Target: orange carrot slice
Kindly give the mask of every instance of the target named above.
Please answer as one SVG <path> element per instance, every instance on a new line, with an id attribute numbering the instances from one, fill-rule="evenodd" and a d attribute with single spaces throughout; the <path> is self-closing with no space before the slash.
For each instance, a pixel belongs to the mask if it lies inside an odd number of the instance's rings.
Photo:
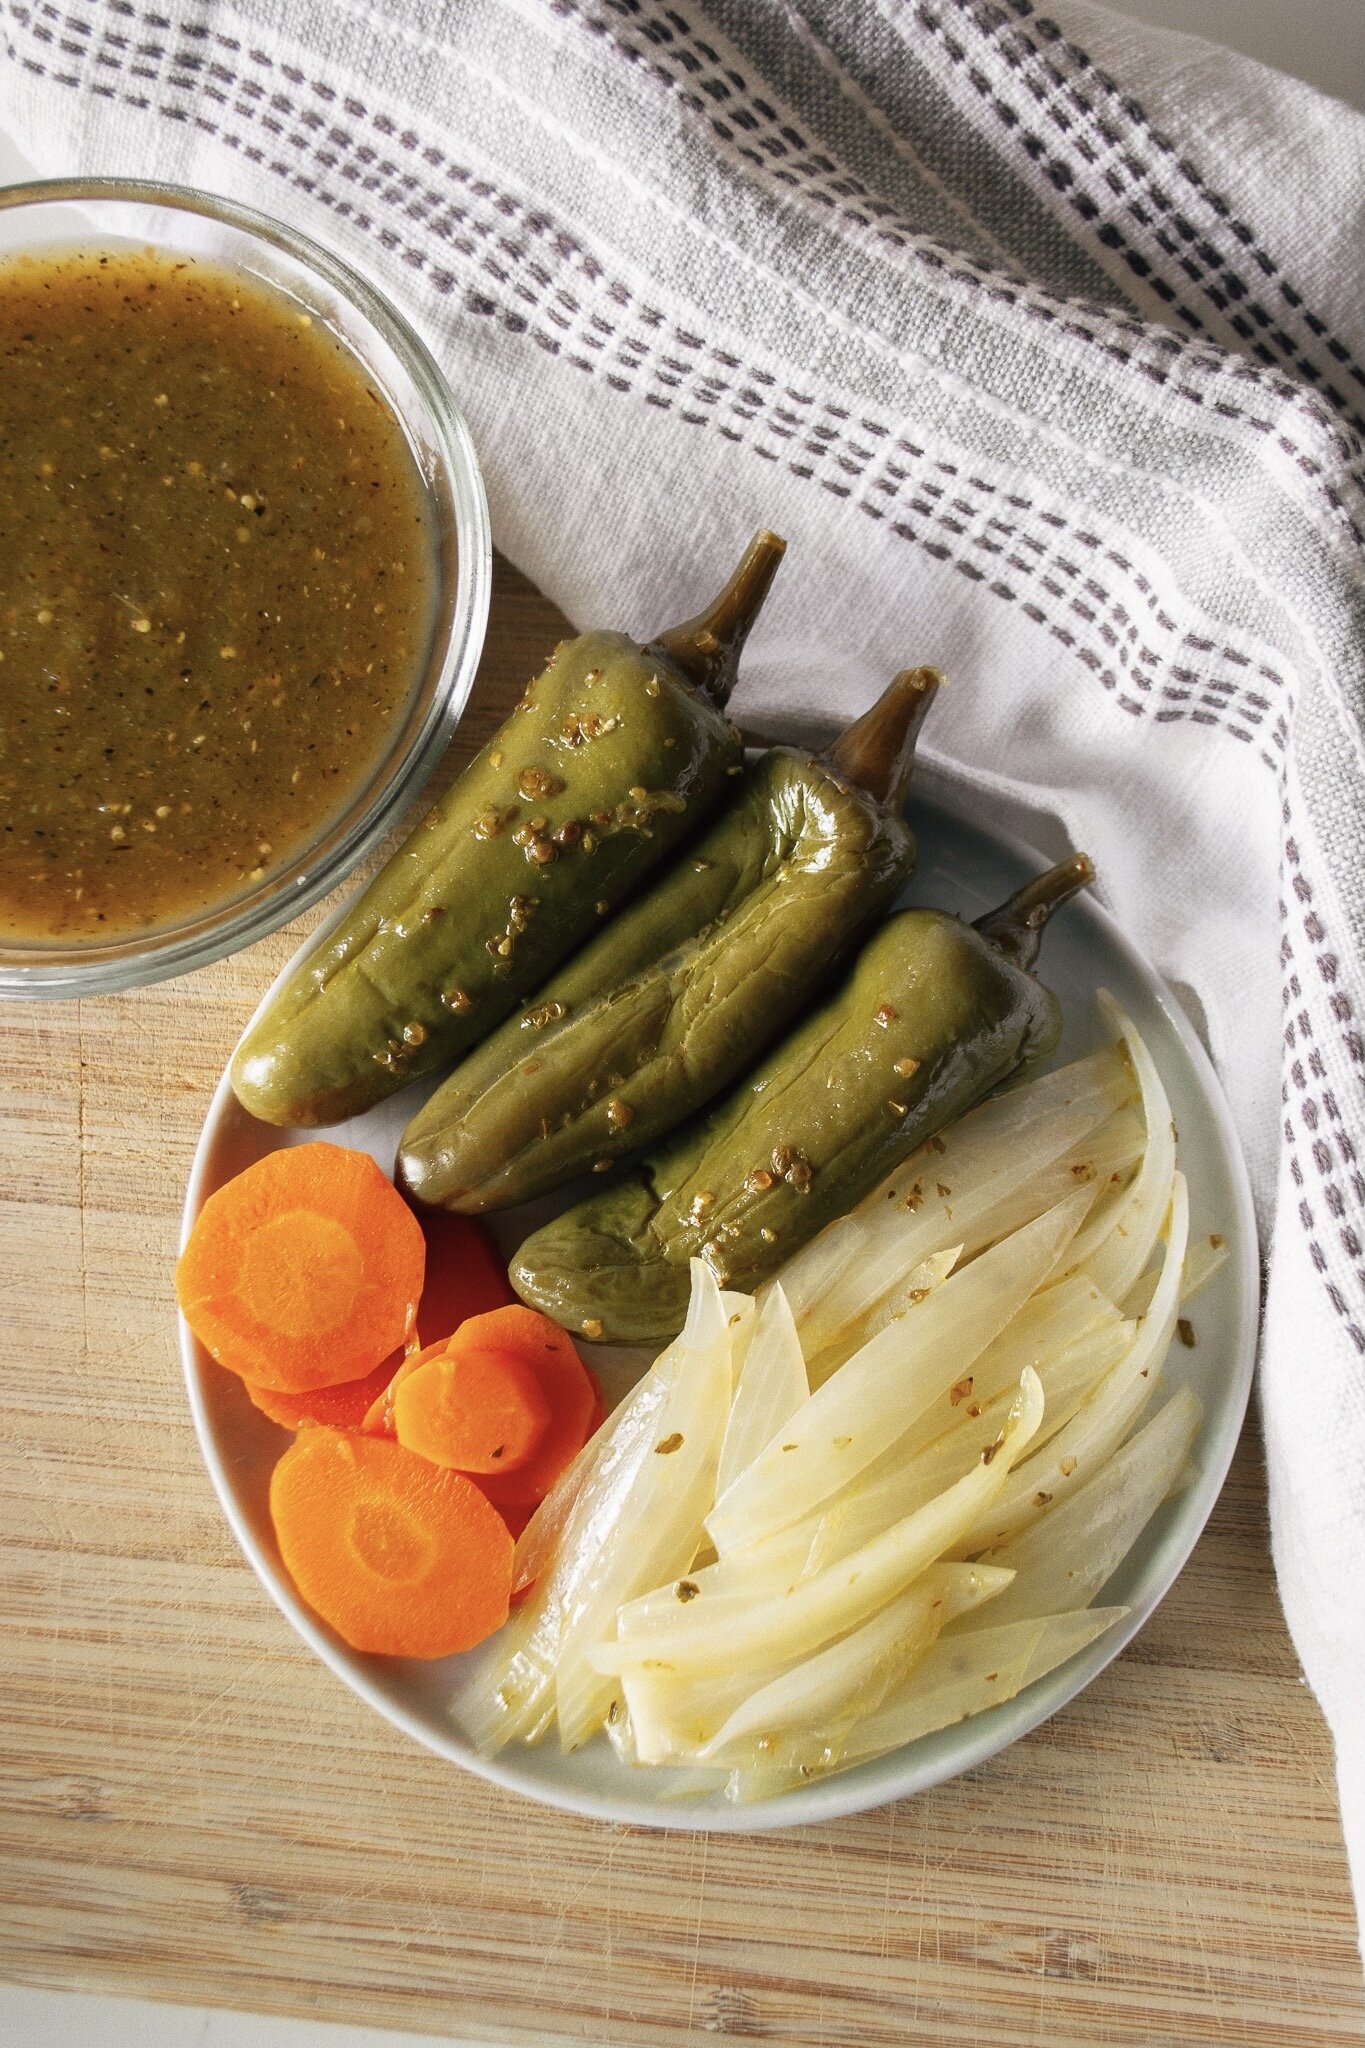
<path id="1" fill-rule="evenodd" d="M 219 1363 L 273 1391 L 300 1392 L 365 1376 L 403 1343 L 411 1327 L 422 1284 L 425 1250 L 420 1225 L 369 1155 L 322 1142 L 275 1150 L 216 1191 L 204 1205 L 176 1269 L 179 1304 L 195 1334 Z"/>
<path id="2" fill-rule="evenodd" d="M 523 1467 L 544 1438 L 552 1416 L 549 1402 L 533 1367 L 513 1352 L 466 1348 L 453 1358 L 448 1350 L 405 1377 L 395 1389 L 394 1420 L 398 1442 L 436 1464 L 478 1475 L 508 1472 Z"/>
<path id="3" fill-rule="evenodd" d="M 291 1393 L 264 1388 L 249 1380 L 243 1382 L 254 1405 L 272 1420 L 291 1431 L 313 1423 L 343 1429 L 360 1428 L 373 1403 L 381 1399 L 403 1362 L 402 1353 L 392 1353 L 371 1373 L 359 1379 L 300 1393 Z"/>
<path id="4" fill-rule="evenodd" d="M 395 1437 L 394 1404 L 398 1387 L 423 1364 L 444 1354 L 448 1339 L 442 1339 L 405 1355 L 363 1417 L 360 1427 L 364 1433 Z"/>
<path id="5" fill-rule="evenodd" d="M 424 1346 L 449 1337 L 466 1319 L 515 1302 L 516 1297 L 507 1279 L 506 1264 L 487 1229 L 474 1218 L 443 1211 L 422 1211 L 418 1218 L 426 1246 L 425 1280 L 417 1311 L 417 1332 Z"/>
<path id="6" fill-rule="evenodd" d="M 418 1217 L 426 1248 L 424 1283 L 417 1311 L 417 1336 L 421 1349 L 408 1355 L 380 1396 L 371 1405 L 359 1425 L 368 1433 L 394 1435 L 393 1403 L 399 1383 L 429 1359 L 444 1351 L 447 1339 L 464 1319 L 515 1302 L 502 1259 L 489 1232 L 476 1219 L 442 1211 L 423 1211 Z"/>
<path id="7" fill-rule="evenodd" d="M 468 1319 L 457 1329 L 446 1347 L 445 1358 L 454 1361 L 470 1353 L 488 1350 L 513 1353 L 532 1367 L 546 1398 L 552 1418 L 540 1443 L 524 1465 L 513 1471 L 477 1475 L 477 1482 L 490 1500 L 498 1506 L 536 1505 L 585 1442 L 593 1412 L 596 1389 L 566 1333 L 549 1318 L 518 1304 Z"/>
<path id="8" fill-rule="evenodd" d="M 468 1649 L 495 1631 L 507 1618 L 514 1542 L 503 1519 L 467 1477 L 435 1466 L 393 1441 L 318 1427 L 300 1432 L 274 1469 L 270 1490 L 271 1514 L 283 1561 L 302 1597 L 352 1648 L 373 1653 L 431 1659 Z"/>

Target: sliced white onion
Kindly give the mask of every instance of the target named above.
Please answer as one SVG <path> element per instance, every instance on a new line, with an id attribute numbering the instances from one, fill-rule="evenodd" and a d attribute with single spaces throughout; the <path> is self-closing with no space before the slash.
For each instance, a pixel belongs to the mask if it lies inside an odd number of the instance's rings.
<path id="1" fill-rule="evenodd" d="M 1176 1164 L 1176 1132 L 1169 1101 L 1153 1061 L 1135 1026 L 1106 990 L 1098 992 L 1101 1009 L 1121 1037 L 1140 1086 L 1147 1142 L 1139 1172 L 1131 1185 L 1112 1201 L 1100 1204 L 1086 1226 L 1078 1233 L 1067 1269 L 1082 1267 L 1109 1297 L 1118 1302 L 1133 1288 L 1149 1262 L 1169 1206 L 1171 1184 Z"/>
<path id="2" fill-rule="evenodd" d="M 1225 1239 L 1220 1235 L 1199 1235 L 1191 1238 L 1184 1265 L 1180 1293 L 1182 1307 L 1195 1296 L 1226 1262 L 1228 1255 Z M 1139 1318 L 1147 1312 L 1160 1276 L 1160 1267 L 1147 1269 L 1124 1298 L 1123 1314 Z"/>
<path id="3" fill-rule="evenodd" d="M 618 1499 L 614 1521 L 563 1618 L 555 1663 L 555 1702 L 562 1747 L 575 1748 L 602 1725 L 615 1691 L 590 1660 L 591 1647 L 610 1630 L 616 1611 L 640 1591 L 684 1569 L 695 1554 L 699 1525 L 714 1496 L 716 1470 L 732 1394 L 728 1317 L 712 1274 L 702 1261 L 693 1261 L 693 1293 L 667 1400 L 660 1411 L 652 1445 L 638 1465 L 635 1484 Z"/>
<path id="4" fill-rule="evenodd" d="M 1064 1428 L 1041 1450 L 1013 1471 L 1008 1485 L 966 1535 L 962 1554 L 973 1555 L 1008 1540 L 1037 1520 L 1053 1505 L 1088 1482 L 1126 1438 L 1155 1391 L 1157 1377 L 1176 1330 L 1181 1272 L 1188 1232 L 1188 1200 L 1184 1176 L 1174 1175 L 1165 1261 L 1153 1301 L 1126 1356 L 1113 1368 Z"/>
<path id="5" fill-rule="evenodd" d="M 943 1625 L 1005 1590 L 1011 1574 L 990 1567 L 931 1565 L 910 1587 L 854 1631 L 750 1693 L 731 1713 L 699 1753 L 700 1762 L 728 1761 L 739 1767 L 776 1761 L 812 1764 L 832 1760 L 853 1722 L 875 1711 L 934 1643 Z M 791 1753 L 794 1737 L 802 1754 Z"/>
<path id="6" fill-rule="evenodd" d="M 988 1618 L 991 1623 L 1037 1618 L 1087 1604 L 1104 1587 L 1180 1476 L 1200 1423 L 1200 1405 L 1189 1389 L 1181 1389 L 1091 1480 L 1014 1540 L 988 1553 L 985 1560 L 1013 1569 L 1017 1577 Z"/>
<path id="7" fill-rule="evenodd" d="M 1092 1193 L 1084 1187 L 946 1281 L 896 1323 L 877 1335 L 823 1386 L 736 1481 L 706 1522 L 719 1555 L 792 1524 L 845 1485 L 901 1436 L 960 1377 L 1061 1258 L 1088 1210 Z"/>
<path id="8" fill-rule="evenodd" d="M 573 1489 L 552 1564 L 502 1631 L 476 1656 L 452 1702 L 453 1715 L 481 1752 L 494 1753 L 512 1739 L 536 1741 L 553 1717 L 555 1672 L 564 1629 L 594 1564 L 618 1522 L 620 1512 L 657 1437 L 659 1419 L 667 1405 L 680 1352 L 677 1344 L 670 1347 L 594 1439 L 595 1455 L 586 1462 L 582 1483 Z"/>
<path id="9" fill-rule="evenodd" d="M 1109 1049 L 991 1099 L 933 1138 L 846 1217 L 830 1225 L 788 1262 L 778 1276 L 787 1294 L 808 1358 L 836 1342 L 842 1330 L 898 1285 L 927 1256 L 961 1240 L 973 1223 L 1123 1107 L 1137 1093 L 1132 1072 L 1115 1048 Z M 1033 1215 L 1050 1205 L 1044 1194 Z"/>
<path id="10" fill-rule="evenodd" d="M 1222 1262 L 1221 1240 L 1190 1237 L 1167 1096 L 1139 1034 L 1108 997 L 1102 999 L 1123 1044 L 989 1101 L 924 1148 L 849 1216 L 825 1230 L 754 1299 L 719 1291 L 709 1269 L 695 1261 L 687 1326 L 550 1492 L 519 1541 L 514 1571 L 529 1597 L 498 1637 L 470 1660 L 454 1711 L 483 1749 L 540 1737 L 555 1721 L 566 1749 L 603 1730 L 623 1764 L 666 1767 L 666 1795 L 758 1800 L 891 1749 L 1012 1696 L 1112 1626 L 1125 1609 L 1087 1610 L 1188 1466 L 1199 1406 L 1182 1390 L 1133 1435 L 1159 1378 L 1182 1300 Z"/>
<path id="11" fill-rule="evenodd" d="M 868 1619 L 954 1544 L 1004 1488 L 1011 1463 L 1021 1454 L 1042 1420 L 1043 1398 L 1037 1375 L 1026 1373 L 1013 1411 L 990 1457 L 946 1492 L 857 1552 L 786 1593 L 755 1601 L 742 1596 L 720 1595 L 679 1604 L 671 1614 L 643 1616 L 629 1603 L 617 1612 L 617 1640 L 599 1642 L 590 1654 L 597 1670 L 608 1676 L 627 1676 L 641 1671 L 664 1670 L 690 1674 L 725 1673 L 744 1661 L 763 1663 L 807 1655 Z"/>
<path id="12" fill-rule="evenodd" d="M 802 1350 L 785 1294 L 779 1285 L 770 1291 L 758 1315 L 739 1377 L 722 1448 L 716 1484 L 717 1501 L 723 1500 L 730 1486 L 809 1398 L 809 1385 Z"/>
<path id="13" fill-rule="evenodd" d="M 1030 1297 L 974 1362 L 969 1373 L 960 1375 L 900 1440 L 901 1456 L 912 1455 L 963 1419 L 964 1410 L 970 1403 L 983 1404 L 1006 1390 L 1013 1392 L 1026 1365 L 1043 1375 L 1050 1362 L 1092 1341 L 1101 1349 L 1103 1339 L 1124 1330 L 1124 1320 L 1110 1301 L 1083 1275 L 1075 1275 Z M 1051 1428 L 1050 1412 L 1044 1429 Z"/>
<path id="14" fill-rule="evenodd" d="M 1066 1661 L 1126 1616 L 1129 1610 L 1122 1606 L 1081 1611 L 963 1632 L 963 1625 L 943 1636 L 912 1675 L 902 1692 L 854 1729 L 845 1746 L 843 1762 L 850 1764 L 899 1748 L 924 1735 L 1000 1704 Z"/>
<path id="15" fill-rule="evenodd" d="M 982 1403 L 965 1399 L 957 1423 L 929 1444 L 908 1455 L 895 1445 L 854 1485 L 825 1504 L 824 1509 L 771 1541 L 774 1546 L 785 1541 L 799 1559 L 801 1576 L 807 1576 L 855 1550 L 970 1470 L 998 1435 L 1015 1394 L 1010 1387 Z M 1097 1382 L 1125 1355 L 1133 1339 L 1135 1327 L 1121 1322 L 1091 1334 L 1074 1346 L 1039 1363 L 1037 1368 L 1045 1399 L 1044 1417 L 1030 1450 L 1032 1455 L 1071 1420 Z M 757 1561 L 768 1546 L 733 1554 L 733 1566 Z"/>
<path id="16" fill-rule="evenodd" d="M 808 1358 L 808 1382 L 811 1390 L 817 1390 L 844 1364 L 876 1336 L 902 1318 L 948 1278 L 960 1262 L 964 1247 L 959 1243 L 929 1255 L 902 1277 L 891 1289 L 869 1305 L 866 1314 L 844 1324 L 836 1341 Z"/>

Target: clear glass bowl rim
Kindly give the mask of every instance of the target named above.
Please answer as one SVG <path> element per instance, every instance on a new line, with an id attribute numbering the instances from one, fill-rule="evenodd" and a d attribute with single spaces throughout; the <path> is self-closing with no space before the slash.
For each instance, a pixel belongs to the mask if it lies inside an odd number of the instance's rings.
<path id="1" fill-rule="evenodd" d="M 487 500 L 472 437 L 434 356 L 403 315 L 359 271 L 303 233 L 233 200 L 191 187 L 151 181 L 90 177 L 35 181 L 0 189 L 0 214 L 27 206 L 137 204 L 198 215 L 272 246 L 333 290 L 366 320 L 398 359 L 427 409 L 454 511 L 456 551 L 453 615 L 434 629 L 447 637 L 440 678 L 419 726 L 401 757 L 380 763 L 371 800 L 339 839 L 317 854 L 305 848 L 301 865 L 237 905 L 199 915 L 182 933 L 158 935 L 148 952 L 134 935 L 50 963 L 36 951 L 32 963 L 0 960 L 0 996 L 45 999 L 110 993 L 180 975 L 243 949 L 308 908 L 352 874 L 413 803 L 453 735 L 471 694 L 485 635 L 491 588 L 492 541 Z"/>

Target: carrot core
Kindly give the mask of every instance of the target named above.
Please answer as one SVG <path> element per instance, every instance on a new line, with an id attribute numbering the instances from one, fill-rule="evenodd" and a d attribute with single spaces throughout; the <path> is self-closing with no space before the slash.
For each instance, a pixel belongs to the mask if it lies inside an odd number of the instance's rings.
<path id="1" fill-rule="evenodd" d="M 290 1340 L 337 1327 L 348 1319 L 364 1281 L 364 1259 L 353 1235 L 331 1217 L 296 1208 L 279 1215 L 259 1227 L 244 1244 L 237 1294 L 252 1316 Z"/>
<path id="2" fill-rule="evenodd" d="M 318 1426 L 301 1431 L 276 1465 L 270 1485 L 270 1510 L 283 1561 L 304 1600 L 353 1648 L 373 1653 L 433 1659 L 470 1648 L 501 1626 L 508 1612 L 514 1542 L 501 1516 L 464 1474 L 439 1469 L 391 1439 L 369 1437 Z"/>
<path id="3" fill-rule="evenodd" d="M 359 1562 L 391 1586 L 419 1579 L 430 1566 L 433 1544 L 411 1517 L 389 1500 L 361 1500 L 353 1510 L 348 1538 Z"/>

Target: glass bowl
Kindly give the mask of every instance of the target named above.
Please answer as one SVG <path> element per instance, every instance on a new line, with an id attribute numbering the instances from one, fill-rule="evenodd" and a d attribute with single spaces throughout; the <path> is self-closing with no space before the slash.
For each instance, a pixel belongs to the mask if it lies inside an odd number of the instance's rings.
<path id="1" fill-rule="evenodd" d="M 432 540 L 435 586 L 429 641 L 405 704 L 390 723 L 372 767 L 328 822 L 258 883 L 182 918 L 104 941 L 0 940 L 0 996 L 46 998 L 110 992 L 183 973 L 246 946 L 280 926 L 333 888 L 370 853 L 414 799 L 447 745 L 471 692 L 486 629 L 491 577 L 491 541 L 486 497 L 471 437 L 432 354 L 399 313 L 357 272 L 311 240 L 261 214 L 210 194 L 164 184 L 107 179 L 39 182 L 0 190 L 0 261 L 46 249 L 134 247 L 191 255 L 269 286 L 326 326 L 385 398 L 402 428 L 420 477 Z"/>

